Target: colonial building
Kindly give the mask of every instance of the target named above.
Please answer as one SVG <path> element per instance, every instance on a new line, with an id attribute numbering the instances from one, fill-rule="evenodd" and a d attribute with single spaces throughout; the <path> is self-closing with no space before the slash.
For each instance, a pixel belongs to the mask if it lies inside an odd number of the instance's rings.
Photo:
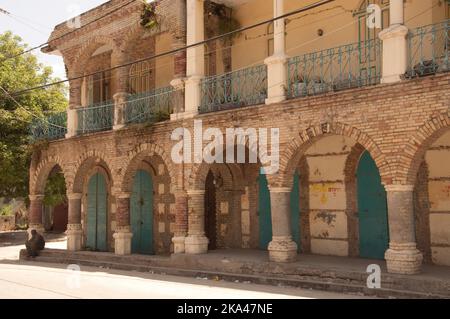
<path id="1" fill-rule="evenodd" d="M 35 146 L 30 172 L 30 228 L 42 229 L 42 200 L 47 178 L 57 168 L 65 177 L 68 200 L 68 250 L 110 251 L 119 254 L 206 254 L 208 250 L 237 248 L 267 250 L 270 261 L 289 262 L 307 254 L 385 259 L 391 273 L 415 274 L 424 262 L 450 266 L 450 62 L 449 0 L 345 0 L 325 1 L 293 0 L 160 0 L 144 7 L 141 1 L 111 0 L 76 19 L 56 26 L 43 52 L 63 56 L 70 80 L 70 106 L 65 114 L 49 114 L 46 120 L 35 123 L 32 129 Z M 257 154 L 257 161 L 228 163 L 200 161 L 174 162 L 172 134 L 182 127 L 206 147 L 211 142 L 194 136 L 194 127 L 201 121 L 203 129 L 216 128 L 225 134 L 227 129 L 279 129 L 279 135 L 268 136 L 272 142 L 279 138 L 279 150 L 269 146 L 266 153 L 252 138 L 246 141 L 247 159 Z M 277 174 L 264 174 L 268 155 L 280 158 Z M 230 32 L 295 11 L 294 14 L 235 33 Z M 226 144 L 215 154 L 234 155 L 235 146 Z M 203 43 L 223 33 L 227 36 Z"/>

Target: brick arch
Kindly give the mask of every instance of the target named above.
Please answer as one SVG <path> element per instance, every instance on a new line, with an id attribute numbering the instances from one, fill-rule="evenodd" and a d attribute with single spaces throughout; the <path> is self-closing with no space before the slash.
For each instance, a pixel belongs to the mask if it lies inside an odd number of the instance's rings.
<path id="1" fill-rule="evenodd" d="M 126 52 L 133 48 L 135 43 L 147 32 L 148 32 L 145 28 L 144 29 L 138 20 L 137 22 L 132 24 L 121 38 L 121 41 L 119 45 L 119 48 L 122 53 L 124 53 L 123 58 L 126 59 Z M 123 62 L 131 62 L 127 60 Z"/>
<path id="2" fill-rule="evenodd" d="M 94 52 L 99 48 L 104 45 L 110 45 L 114 54 L 119 55 L 123 52 L 112 37 L 100 35 L 96 35 L 88 40 L 80 48 L 77 53 L 71 61 L 73 65 L 68 66 L 70 73 L 70 77 L 77 76 L 82 76 L 87 62 Z"/>
<path id="3" fill-rule="evenodd" d="M 404 163 L 406 172 L 403 182 L 414 186 L 416 180 L 417 174 L 426 152 L 429 148 L 437 139 L 450 130 L 450 113 L 445 112 L 434 116 L 429 119 L 421 126 L 419 128 L 415 134 L 411 136 L 408 143 L 406 144 L 401 152 L 402 160 L 401 162 Z"/>
<path id="4" fill-rule="evenodd" d="M 107 160 L 108 158 L 103 153 L 95 150 L 92 150 L 81 155 L 77 161 L 75 165 L 75 175 L 73 178 L 73 183 L 69 184 L 67 188 L 68 192 L 77 193 L 82 193 L 85 180 L 87 176 L 92 169 L 96 167 L 100 167 L 107 173 L 109 181 L 108 182 L 112 185 L 114 185 L 114 181 L 112 177 L 111 170 L 112 164 Z"/>
<path id="5" fill-rule="evenodd" d="M 312 126 L 305 130 L 299 132 L 298 136 L 291 141 L 281 152 L 279 174 L 268 176 L 268 181 L 271 186 L 276 187 L 292 187 L 292 177 L 300 159 L 309 147 L 316 141 L 324 137 L 334 135 L 346 136 L 353 139 L 364 147 L 369 152 L 376 163 L 380 173 L 383 183 L 391 183 L 392 178 L 391 173 L 390 166 L 385 156 L 369 135 L 357 128 L 343 123 L 326 123 Z"/>
<path id="6" fill-rule="evenodd" d="M 66 188 L 69 184 L 70 178 L 66 167 L 63 162 L 59 156 L 50 156 L 39 162 L 34 172 L 30 179 L 30 194 L 35 195 L 44 194 L 46 182 L 52 170 L 57 166 L 62 170 L 66 183 Z"/>
<path id="7" fill-rule="evenodd" d="M 131 192 L 132 182 L 135 174 L 139 166 L 146 157 L 153 156 L 159 156 L 164 164 L 168 172 L 170 179 L 172 185 L 177 185 L 176 170 L 171 160 L 167 155 L 163 148 L 158 145 L 149 143 L 145 143 L 140 145 L 133 150 L 129 152 L 126 161 L 123 166 L 125 169 L 123 173 L 118 178 L 117 186 L 119 187 L 122 192 Z"/>
<path id="8" fill-rule="evenodd" d="M 190 189 L 204 189 L 207 175 L 212 166 L 217 165 L 224 165 L 228 167 L 233 178 L 233 183 L 234 187 L 239 187 L 244 184 L 244 180 L 243 165 L 261 165 L 260 160 L 257 153 L 257 164 L 241 164 L 217 163 L 209 164 L 205 162 L 198 164 L 194 164 L 190 174 L 188 177 L 187 184 Z M 248 140 L 245 147 L 247 156 L 249 153 L 249 151 L 253 151 L 255 149 L 255 145 L 249 145 Z M 226 150 L 223 155 L 225 159 Z"/>

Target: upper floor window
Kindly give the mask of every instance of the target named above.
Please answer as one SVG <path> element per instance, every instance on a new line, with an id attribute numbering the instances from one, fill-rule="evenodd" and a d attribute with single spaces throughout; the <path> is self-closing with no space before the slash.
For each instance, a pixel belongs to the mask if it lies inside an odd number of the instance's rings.
<path id="1" fill-rule="evenodd" d="M 360 4 L 359 8 L 355 14 L 358 20 L 358 42 L 365 41 L 373 40 L 377 39 L 380 31 L 388 27 L 390 23 L 389 18 L 389 0 L 365 0 Z M 377 5 L 381 10 L 381 28 L 373 28 L 369 27 L 367 22 L 370 14 L 366 11 L 369 5 Z"/>
<path id="2" fill-rule="evenodd" d="M 86 101 L 88 105 L 91 105 L 107 101 L 111 99 L 110 78 L 110 74 L 109 70 L 104 72 L 98 73 L 87 77 L 86 82 L 86 90 L 87 88 L 86 97 Z"/>
<path id="3" fill-rule="evenodd" d="M 152 74 L 149 63 L 146 61 L 141 61 L 143 62 L 136 63 L 132 65 L 129 71 L 129 88 L 131 94 L 140 93 L 149 91 L 152 87 L 151 78 L 151 74 Z"/>

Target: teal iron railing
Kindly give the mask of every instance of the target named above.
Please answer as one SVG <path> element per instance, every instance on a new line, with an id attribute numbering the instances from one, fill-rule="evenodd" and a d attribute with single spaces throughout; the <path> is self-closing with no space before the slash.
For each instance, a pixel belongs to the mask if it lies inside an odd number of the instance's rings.
<path id="1" fill-rule="evenodd" d="M 31 137 L 32 141 L 45 140 L 55 140 L 65 138 L 67 131 L 67 111 L 55 113 L 45 113 L 43 118 L 34 118 L 31 124 L 30 129 Z"/>
<path id="2" fill-rule="evenodd" d="M 161 88 L 142 93 L 130 95 L 127 100 L 124 115 L 125 124 L 142 123 L 151 123 L 158 122 L 170 119 L 170 115 L 172 112 L 172 99 L 174 90 L 172 86 Z"/>
<path id="3" fill-rule="evenodd" d="M 77 134 L 84 134 L 102 131 L 112 130 L 114 119 L 114 102 L 110 101 L 106 101 L 99 103 L 82 108 L 77 109 L 77 117 L 78 121 Z"/>
<path id="4" fill-rule="evenodd" d="M 204 113 L 218 111 L 227 109 L 265 103 L 264 102 L 267 96 L 267 67 L 263 65 L 248 68 L 217 76 L 213 76 L 204 78 L 201 83 L 202 93 L 202 98 L 201 105 L 199 109 L 200 113 Z"/>
<path id="5" fill-rule="evenodd" d="M 289 59 L 287 67 L 288 69 L 288 90 L 287 94 L 289 98 L 320 94 L 332 91 L 338 91 L 346 89 L 370 85 L 379 84 L 381 77 L 381 66 L 382 48 L 381 41 L 377 39 L 350 44 L 306 54 Z"/>
<path id="6" fill-rule="evenodd" d="M 408 37 L 408 66 L 407 77 L 424 76 L 449 71 L 450 67 L 449 52 L 450 54 L 450 20 L 445 21 L 437 24 L 429 25 L 410 30 Z"/>

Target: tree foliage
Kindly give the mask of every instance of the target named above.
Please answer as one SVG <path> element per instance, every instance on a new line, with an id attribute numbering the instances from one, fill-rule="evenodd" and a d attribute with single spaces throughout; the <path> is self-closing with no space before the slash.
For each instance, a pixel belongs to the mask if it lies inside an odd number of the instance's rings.
<path id="1" fill-rule="evenodd" d="M 63 83 L 46 88 L 34 90 L 14 97 L 22 108 L 0 88 L 0 197 L 25 197 L 28 192 L 28 171 L 32 150 L 29 144 L 29 126 L 34 117 L 30 113 L 43 117 L 45 112 L 52 111 L 63 111 L 67 106 L 67 88 Z M 58 81 L 52 74 L 52 68 L 43 66 L 32 53 L 15 56 L 27 50 L 27 45 L 23 43 L 21 38 L 8 31 L 0 35 L 0 86 L 8 92 L 16 92 L 33 87 L 44 85 Z"/>

